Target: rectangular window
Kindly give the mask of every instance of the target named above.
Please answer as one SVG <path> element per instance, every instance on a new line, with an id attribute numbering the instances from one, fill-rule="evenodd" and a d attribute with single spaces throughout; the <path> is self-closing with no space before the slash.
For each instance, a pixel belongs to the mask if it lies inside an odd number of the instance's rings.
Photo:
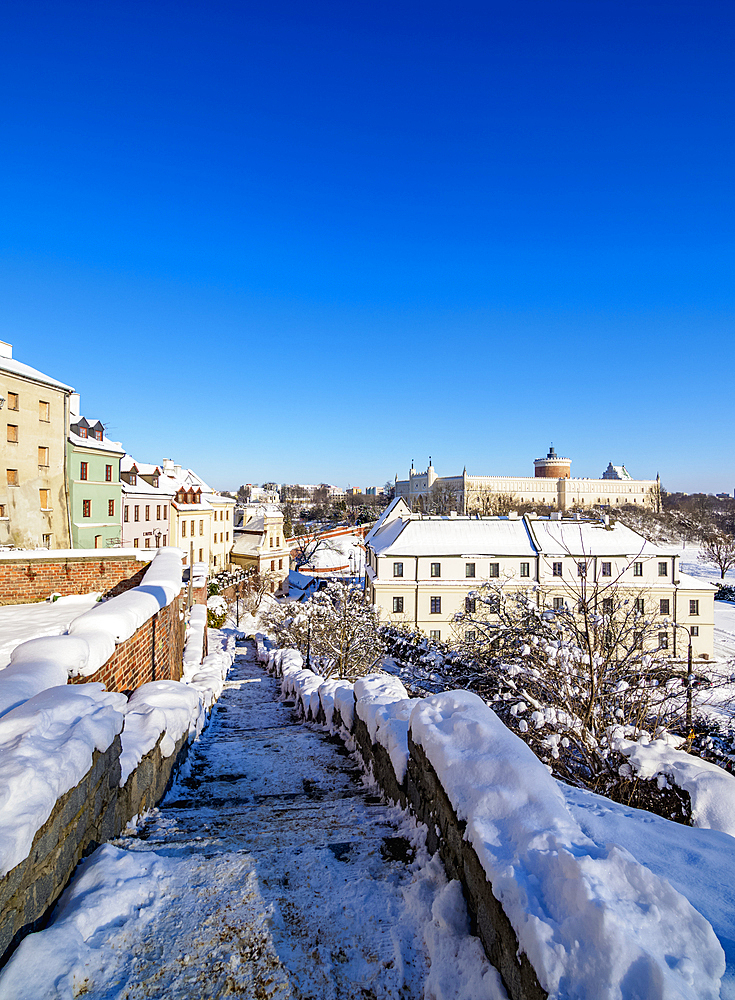
<path id="1" fill-rule="evenodd" d="M 613 614 L 613 599 L 608 597 L 602 599 L 602 608 L 603 614 Z"/>
<path id="2" fill-rule="evenodd" d="M 160 520 L 161 518 L 161 506 L 160 504 L 156 506 L 156 520 Z"/>
<path id="3" fill-rule="evenodd" d="M 165 546 L 167 545 L 167 536 L 165 533 L 163 537 L 162 545 Z"/>
<path id="4" fill-rule="evenodd" d="M 108 516 L 114 517 L 115 513 L 115 500 L 111 498 L 108 502 Z"/>
<path id="5" fill-rule="evenodd" d="M 465 612 L 469 614 L 474 614 L 476 611 L 476 598 L 467 597 L 465 600 Z"/>
<path id="6" fill-rule="evenodd" d="M 669 638 L 667 632 L 661 632 L 658 636 L 658 649 L 669 649 Z"/>
<path id="7" fill-rule="evenodd" d="M 530 578 L 530 562 L 520 562 L 520 574 L 521 578 Z"/>
<path id="8" fill-rule="evenodd" d="M 163 505 L 162 519 L 166 520 L 167 518 L 167 505 Z"/>
<path id="9" fill-rule="evenodd" d="M 437 641 L 441 641 L 441 630 L 430 630 L 429 635 L 431 640 Z"/>
<path id="10" fill-rule="evenodd" d="M 634 562 L 633 567 L 633 573 L 635 577 L 643 577 L 643 562 Z"/>
<path id="11" fill-rule="evenodd" d="M 476 630 L 466 630 L 464 634 L 465 641 L 470 642 L 474 642 L 476 639 Z"/>
<path id="12" fill-rule="evenodd" d="M 186 538 L 187 528 L 187 522 L 182 520 L 181 525 L 181 534 L 182 538 Z"/>
<path id="13" fill-rule="evenodd" d="M 269 543 L 271 548 L 274 547 L 274 538 L 271 536 L 269 540 Z"/>
<path id="14" fill-rule="evenodd" d="M 200 548 L 199 551 L 199 561 L 202 562 L 203 560 L 203 549 Z"/>
<path id="15" fill-rule="evenodd" d="M 670 614 L 670 599 L 660 599 L 660 614 L 667 616 Z"/>
<path id="16" fill-rule="evenodd" d="M 43 547 L 51 549 L 51 534 L 42 534 L 42 541 Z"/>
<path id="17" fill-rule="evenodd" d="M 50 403 L 46 401 L 39 401 L 39 420 L 45 422 L 50 422 Z"/>
<path id="18" fill-rule="evenodd" d="M 88 518 L 86 517 L 91 517 L 91 500 L 83 500 L 83 517 Z"/>
<path id="19" fill-rule="evenodd" d="M 6 511 L 6 505 L 4 504 L 0 504 L 0 518 L 4 518 L 7 516 Z"/>
<path id="20" fill-rule="evenodd" d="M 49 465 L 49 448 L 40 446 L 38 448 L 38 464 L 40 468 L 47 468 Z"/>
<path id="21" fill-rule="evenodd" d="M 658 562 L 658 577 L 664 577 L 668 576 L 668 562 Z"/>
<path id="22" fill-rule="evenodd" d="M 7 483 L 8 486 L 19 486 L 18 469 L 6 469 Z"/>
<path id="23" fill-rule="evenodd" d="M 689 612 L 690 616 L 699 616 L 699 599 L 695 600 L 689 600 Z"/>
<path id="24" fill-rule="evenodd" d="M 145 520 L 148 521 L 150 520 L 150 505 L 145 505 Z"/>
<path id="25" fill-rule="evenodd" d="M 606 562 L 604 560 L 601 564 L 601 577 L 611 577 L 612 574 L 611 569 L 611 562 Z"/>
<path id="26" fill-rule="evenodd" d="M 80 462 L 80 480 L 86 481 L 88 478 L 88 462 Z"/>
<path id="27" fill-rule="evenodd" d="M 7 441 L 10 443 L 18 443 L 18 425 L 7 424 Z"/>
<path id="28" fill-rule="evenodd" d="M 430 600 L 430 614 L 441 614 L 441 597 L 432 597 Z"/>
<path id="29" fill-rule="evenodd" d="M 634 602 L 634 609 L 636 613 L 641 614 L 645 614 L 645 600 L 642 598 L 637 598 Z"/>
<path id="30" fill-rule="evenodd" d="M 633 636 L 633 645 L 635 649 L 643 649 L 643 632 L 639 631 L 634 631 Z"/>
<path id="31" fill-rule="evenodd" d="M 199 523 L 199 532 L 200 536 L 204 536 L 204 520 L 202 519 Z M 192 522 L 192 536 L 194 533 L 194 522 Z"/>
<path id="32" fill-rule="evenodd" d="M 403 577 L 403 562 L 393 562 L 393 577 Z"/>
<path id="33" fill-rule="evenodd" d="M 138 546 L 139 548 L 139 539 L 137 538 L 136 537 L 133 541 L 133 547 L 137 548 Z"/>
<path id="34" fill-rule="evenodd" d="M 441 575 L 441 564 L 438 562 L 432 562 L 430 565 L 430 574 L 432 578 L 439 578 Z"/>
<path id="35" fill-rule="evenodd" d="M 229 532 L 226 532 L 225 535 L 225 541 L 228 542 L 229 540 Z"/>
<path id="36" fill-rule="evenodd" d="M 577 561 L 577 575 L 582 578 L 586 577 L 587 573 L 587 565 L 586 561 Z"/>
<path id="37" fill-rule="evenodd" d="M 108 464 L 105 467 L 105 482 L 112 482 L 112 475 L 113 469 L 112 465 Z"/>
<path id="38" fill-rule="evenodd" d="M 271 571 L 275 571 L 275 560 L 271 560 Z"/>
<path id="39" fill-rule="evenodd" d="M 476 564 L 474 563 L 466 563 L 465 569 L 466 571 L 466 578 L 474 578 L 476 574 L 475 569 Z"/>
<path id="40" fill-rule="evenodd" d="M 137 522 L 139 521 L 140 517 L 139 518 L 140 510 L 139 505 L 134 505 L 134 521 Z"/>
<path id="41" fill-rule="evenodd" d="M 691 626 L 690 631 L 691 636 L 694 637 L 698 637 L 699 633 L 699 627 L 697 626 Z"/>
<path id="42" fill-rule="evenodd" d="M 562 577 L 562 562 L 553 562 L 552 567 L 552 575 L 556 577 Z"/>
<path id="43" fill-rule="evenodd" d="M 553 597 L 553 609 L 556 611 L 562 611 L 564 608 L 564 599 L 561 597 Z"/>
<path id="44" fill-rule="evenodd" d="M 280 547 L 280 536 L 277 536 L 276 539 L 276 547 Z"/>
<path id="45" fill-rule="evenodd" d="M 146 548 L 150 548 L 150 538 L 149 536 L 144 538 L 144 547 Z"/>
<path id="46" fill-rule="evenodd" d="M 393 597 L 393 613 L 403 613 L 404 609 L 404 597 Z"/>
<path id="47" fill-rule="evenodd" d="M 226 512 L 226 520 L 229 521 L 229 508 Z"/>
<path id="48" fill-rule="evenodd" d="M 79 428 L 78 432 L 78 436 L 81 438 L 85 438 L 85 440 L 88 436 L 88 432 L 87 428 Z"/>
<path id="49" fill-rule="evenodd" d="M 279 559 L 278 563 L 279 563 L 278 567 L 280 571 L 281 570 L 283 569 L 283 560 L 281 559 Z"/>
<path id="50" fill-rule="evenodd" d="M 47 510 L 50 508 L 49 499 L 49 489 L 39 489 L 40 502 L 40 506 L 42 510 Z"/>
<path id="51" fill-rule="evenodd" d="M 495 562 L 491 562 L 488 566 L 488 578 L 499 578 L 499 563 Z"/>
<path id="52" fill-rule="evenodd" d="M 129 518 L 129 506 L 125 504 L 123 514 L 123 521 L 128 524 Z"/>
<path id="53" fill-rule="evenodd" d="M 8 392 L 7 403 L 8 401 L 8 410 L 15 411 L 19 411 L 19 398 L 18 394 L 12 392 Z"/>

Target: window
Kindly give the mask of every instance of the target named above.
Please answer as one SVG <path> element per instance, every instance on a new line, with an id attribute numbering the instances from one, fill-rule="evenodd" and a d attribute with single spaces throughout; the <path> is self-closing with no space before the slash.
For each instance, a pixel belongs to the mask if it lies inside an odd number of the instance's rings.
<path id="1" fill-rule="evenodd" d="M 668 616 L 670 613 L 670 599 L 660 599 L 659 604 L 659 608 L 660 614 Z"/>
<path id="2" fill-rule="evenodd" d="M 634 609 L 636 613 L 641 614 L 645 614 L 645 600 L 642 598 L 637 598 L 634 602 Z"/>
<path id="3" fill-rule="evenodd" d="M 4 518 L 7 516 L 6 511 L 6 505 L 4 504 L 0 504 L 0 518 Z"/>
<path id="4" fill-rule="evenodd" d="M 151 540 L 149 536 L 144 538 L 144 547 L 146 548 L 150 548 L 150 542 Z"/>
<path id="5" fill-rule="evenodd" d="M 83 511 L 82 513 L 84 518 L 91 517 L 91 500 L 83 500 L 82 505 L 83 503 Z"/>
<path id="6" fill-rule="evenodd" d="M 431 640 L 440 641 L 441 639 L 441 630 L 430 630 L 429 635 Z"/>
<path id="7" fill-rule="evenodd" d="M 7 441 L 10 443 L 18 443 L 18 425 L 7 424 Z"/>
<path id="8" fill-rule="evenodd" d="M 18 470 L 14 469 L 7 469 L 6 473 L 8 486 L 19 486 Z"/>
<path id="9" fill-rule="evenodd" d="M 108 516 L 114 517 L 115 513 L 115 500 L 111 498 L 108 502 Z"/>
<path id="10" fill-rule="evenodd" d="M 139 521 L 139 514 L 140 510 L 139 505 L 134 505 L 134 521 L 137 522 Z M 183 533 L 185 534 L 185 530 Z"/>
<path id="11" fill-rule="evenodd" d="M 633 567 L 633 575 L 636 577 L 643 577 L 643 562 L 634 562 Z"/>
<path id="12" fill-rule="evenodd" d="M 229 532 L 226 532 L 225 535 L 225 541 L 228 542 L 229 540 Z M 279 560 L 279 564 L 280 566 L 280 562 Z"/>
<path id="13" fill-rule="evenodd" d="M 167 519 L 167 505 L 163 505 L 163 510 L 162 517 L 164 520 Z"/>
<path id="14" fill-rule="evenodd" d="M 78 432 L 78 436 L 81 438 L 85 438 L 85 440 L 88 436 L 88 433 L 87 428 L 79 428 Z"/>
<path id="15" fill-rule="evenodd" d="M 404 597 L 393 597 L 393 613 L 403 613 L 404 609 Z"/>
<path id="16" fill-rule="evenodd" d="M 695 600 L 689 600 L 689 612 L 690 616 L 699 616 L 699 599 Z"/>
<path id="17" fill-rule="evenodd" d="M 633 636 L 633 647 L 636 649 L 643 649 L 643 632 L 639 631 L 634 631 Z"/>
<path id="18" fill-rule="evenodd" d="M 661 632 L 658 636 L 658 649 L 669 649 L 669 638 L 667 632 Z"/>
<path id="19" fill-rule="evenodd" d="M 552 575 L 558 577 L 562 576 L 562 562 L 553 562 L 552 567 Z"/>
<path id="20" fill-rule="evenodd" d="M 126 524 L 129 520 L 129 506 L 125 504 L 123 514 L 123 520 Z"/>
<path id="21" fill-rule="evenodd" d="M 51 549 L 51 534 L 42 534 L 42 541 L 43 547 Z"/>
<path id="22" fill-rule="evenodd" d="M 156 520 L 160 520 L 161 518 L 161 505 L 159 504 L 160 505 L 156 505 Z"/>
<path id="23" fill-rule="evenodd" d="M 465 569 L 467 578 L 474 578 L 476 574 L 475 573 L 475 565 L 474 561 L 473 563 L 466 563 Z"/>
<path id="24" fill-rule="evenodd" d="M 181 526 L 181 534 L 182 538 L 186 538 L 187 528 L 187 523 L 186 521 L 182 521 Z"/>
<path id="25" fill-rule="evenodd" d="M 45 422 L 50 422 L 50 403 L 46 401 L 39 401 L 39 420 Z"/>
<path id="26" fill-rule="evenodd" d="M 664 577 L 668 576 L 668 562 L 658 562 L 658 577 Z"/>
<path id="27" fill-rule="evenodd" d="M 280 536 L 277 536 L 276 539 L 276 547 L 280 547 Z"/>
<path id="28" fill-rule="evenodd" d="M 577 575 L 582 578 L 586 577 L 587 573 L 587 565 L 586 561 L 577 561 Z"/>
<path id="29" fill-rule="evenodd" d="M 520 562 L 520 574 L 521 578 L 530 578 L 530 562 Z"/>
<path id="30" fill-rule="evenodd" d="M 466 630 L 464 634 L 465 641 L 470 642 L 474 642 L 476 639 L 476 630 Z"/>
<path id="31" fill-rule="evenodd" d="M 41 468 L 45 468 L 49 466 L 49 448 L 40 446 L 38 448 L 38 466 Z"/>
<path id="32" fill-rule="evenodd" d="M 80 480 L 86 481 L 88 478 L 88 462 L 80 462 Z"/>
<path id="33" fill-rule="evenodd" d="M 165 546 L 167 545 L 167 536 L 165 533 L 163 536 L 162 545 Z"/>
<path id="34" fill-rule="evenodd" d="M 204 520 L 202 519 L 199 523 L 199 532 L 200 536 L 204 536 Z M 194 533 L 194 522 L 192 522 L 192 536 Z"/>
<path id="35" fill-rule="evenodd" d="M 613 614 L 613 599 L 608 597 L 602 599 L 602 608 L 603 614 Z"/>
<path id="36" fill-rule="evenodd" d="M 271 560 L 271 571 L 275 571 L 275 560 Z"/>
<path id="37" fill-rule="evenodd" d="M 274 539 L 272 535 L 269 539 L 269 543 L 271 548 L 274 547 Z"/>
<path id="38" fill-rule="evenodd" d="M 229 508 L 226 512 L 226 520 L 229 521 Z"/>
<path id="39" fill-rule="evenodd" d="M 202 562 L 203 560 L 203 550 L 201 547 L 199 550 L 199 561 Z"/>
<path id="40" fill-rule="evenodd" d="M 278 565 L 279 570 L 282 570 L 283 568 L 283 560 L 279 558 Z"/>
<path id="41" fill-rule="evenodd" d="M 601 564 L 601 576 L 606 577 L 611 577 L 612 574 L 611 569 L 611 562 L 604 562 L 604 560 Z"/>
<path id="42" fill-rule="evenodd" d="M 476 611 L 476 598 L 472 597 L 466 597 L 465 600 L 465 612 L 469 614 L 474 614 Z"/>
<path id="43" fill-rule="evenodd" d="M 403 577 L 403 562 L 393 562 L 393 577 Z"/>
<path id="44" fill-rule="evenodd" d="M 145 520 L 148 521 L 150 520 L 150 505 L 145 505 Z"/>
<path id="45" fill-rule="evenodd" d="M 699 627 L 697 626 L 691 626 L 690 631 L 691 638 L 692 637 L 698 637 L 699 633 Z"/>
<path id="46" fill-rule="evenodd" d="M 439 578 L 441 575 L 441 564 L 438 562 L 432 562 L 430 565 L 430 574 L 432 578 Z"/>
<path id="47" fill-rule="evenodd" d="M 441 614 L 441 597 L 432 597 L 430 600 L 430 614 Z"/>
<path id="48" fill-rule="evenodd" d="M 495 562 L 491 562 L 488 566 L 488 574 L 489 578 L 499 578 L 499 563 Z"/>
<path id="49" fill-rule="evenodd" d="M 137 538 L 136 537 L 133 541 L 133 547 L 137 548 L 138 546 L 139 548 L 139 539 Z"/>
<path id="50" fill-rule="evenodd" d="M 46 510 L 50 509 L 49 496 L 49 489 L 39 489 L 40 502 L 40 506 L 42 510 Z"/>
<path id="51" fill-rule="evenodd" d="M 105 482 L 112 482 L 112 465 L 108 464 L 105 467 Z"/>
<path id="52" fill-rule="evenodd" d="M 19 398 L 18 393 L 8 392 L 7 401 L 8 406 L 8 410 L 15 411 L 19 411 Z"/>
<path id="53" fill-rule="evenodd" d="M 564 608 L 564 599 L 561 597 L 553 597 L 553 609 L 556 611 L 562 611 Z"/>

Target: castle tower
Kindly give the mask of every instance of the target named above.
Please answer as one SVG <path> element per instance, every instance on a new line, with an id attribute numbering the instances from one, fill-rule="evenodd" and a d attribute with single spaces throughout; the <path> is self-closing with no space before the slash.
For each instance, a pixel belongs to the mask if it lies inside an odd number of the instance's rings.
<path id="1" fill-rule="evenodd" d="M 535 474 L 536 478 L 570 479 L 571 459 L 557 456 L 552 444 L 546 457 L 534 460 Z"/>

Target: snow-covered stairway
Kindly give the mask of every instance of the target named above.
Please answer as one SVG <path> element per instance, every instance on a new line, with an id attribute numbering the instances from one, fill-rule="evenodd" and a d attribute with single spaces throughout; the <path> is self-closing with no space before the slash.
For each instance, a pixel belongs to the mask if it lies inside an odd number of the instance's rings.
<path id="1" fill-rule="evenodd" d="M 362 775 L 339 741 L 298 722 L 292 708 L 278 701 L 279 685 L 257 665 L 251 650 L 236 661 L 228 686 L 213 712 L 212 723 L 193 746 L 184 773 L 161 805 L 134 834 L 101 848 L 84 866 L 65 896 L 50 928 L 25 940 L 0 978 L 0 999 L 83 995 L 94 1000 L 201 997 L 398 998 L 409 1000 L 430 995 L 442 1000 L 505 995 L 477 939 L 468 935 L 466 913 L 458 883 L 448 885 L 440 865 L 419 848 L 415 861 L 416 833 L 398 811 L 386 807 L 363 786 Z"/>

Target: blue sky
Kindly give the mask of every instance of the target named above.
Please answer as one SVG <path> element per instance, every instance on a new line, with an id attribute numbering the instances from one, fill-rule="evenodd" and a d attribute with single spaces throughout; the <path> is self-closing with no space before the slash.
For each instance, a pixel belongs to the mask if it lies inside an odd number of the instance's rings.
<path id="1" fill-rule="evenodd" d="M 76 386 L 86 413 L 101 418 L 137 459 L 189 464 L 221 489 L 264 480 L 370 485 L 432 459 L 439 473 L 526 474 L 552 440 L 577 475 L 598 476 L 610 460 L 676 490 L 731 491 L 735 483 L 729 417 L 735 344 L 733 137 L 735 6 L 725 3 L 528 0 L 475 3 L 295 3 L 205 2 L 29 3 L 7 9 L 0 41 L 2 155 L 0 159 L 0 338 L 14 343 L 14 356 Z"/>

